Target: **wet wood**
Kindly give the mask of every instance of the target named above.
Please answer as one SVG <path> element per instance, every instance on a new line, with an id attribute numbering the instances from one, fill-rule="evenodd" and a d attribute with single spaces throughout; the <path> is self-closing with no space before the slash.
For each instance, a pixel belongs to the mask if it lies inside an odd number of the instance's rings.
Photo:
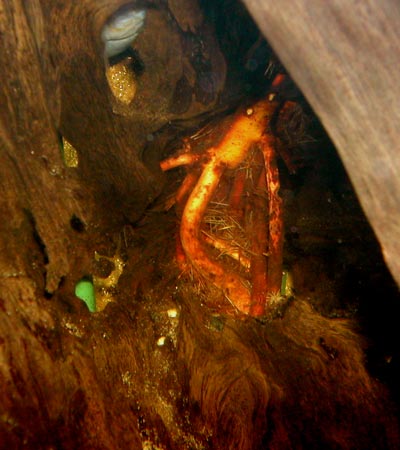
<path id="1" fill-rule="evenodd" d="M 194 283 L 171 264 L 176 216 L 153 209 L 135 227 L 131 226 L 160 192 L 164 181 L 158 168 L 157 130 L 170 122 L 212 111 L 223 88 L 226 67 L 211 25 L 188 15 L 199 9 L 195 0 L 172 21 L 171 14 L 182 2 L 149 2 L 148 24 L 134 45 L 146 69 L 134 75 L 140 80 L 132 106 L 118 104 L 108 87 L 100 31 L 107 17 L 125 2 L 121 0 L 85 0 L 80 2 L 0 0 L 0 188 L 0 446 L 11 449 L 65 448 L 98 449 L 133 448 L 193 449 L 318 448 L 351 448 L 356 441 L 360 448 L 398 448 L 399 438 L 391 400 L 386 388 L 365 371 L 364 343 L 348 321 L 323 318 L 301 300 L 289 304 L 272 321 L 234 321 L 203 307 L 204 295 L 210 295 L 201 284 Z M 126 265 L 115 293 L 117 299 L 100 313 L 92 314 L 72 293 L 79 277 L 95 273 L 94 250 L 110 256 L 122 246 Z M 61 134 L 79 151 L 79 168 L 65 167 L 60 150 Z M 176 106 L 177 92 L 183 92 L 186 97 Z"/>
<path id="2" fill-rule="evenodd" d="M 399 85 L 395 75 L 400 55 L 400 37 L 398 31 L 400 20 L 400 5 L 396 0 L 374 1 L 340 0 L 328 3 L 321 0 L 288 0 L 281 2 L 258 0 L 243 0 L 273 48 L 318 115 L 336 146 L 358 195 L 365 212 L 382 246 L 383 254 L 393 276 L 400 286 L 400 216 L 400 161 L 396 154 L 399 140 L 398 127 L 394 126 L 400 119 L 400 111 L 394 99 L 399 97 Z"/>

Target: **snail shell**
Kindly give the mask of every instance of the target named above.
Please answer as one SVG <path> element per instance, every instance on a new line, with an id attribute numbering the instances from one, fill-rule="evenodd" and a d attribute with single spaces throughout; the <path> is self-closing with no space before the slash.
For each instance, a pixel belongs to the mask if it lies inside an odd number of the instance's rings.
<path id="1" fill-rule="evenodd" d="M 142 9 L 135 9 L 131 6 L 121 8 L 110 17 L 104 26 L 102 31 L 101 38 L 105 45 L 105 56 L 108 58 L 118 55 L 128 48 L 137 37 L 143 28 L 146 16 L 146 10 Z"/>

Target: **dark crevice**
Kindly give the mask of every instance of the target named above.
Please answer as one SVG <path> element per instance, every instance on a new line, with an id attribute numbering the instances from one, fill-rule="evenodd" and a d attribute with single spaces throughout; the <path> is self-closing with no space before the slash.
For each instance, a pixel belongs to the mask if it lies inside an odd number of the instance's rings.
<path id="1" fill-rule="evenodd" d="M 46 246 L 43 241 L 37 228 L 36 220 L 35 220 L 34 216 L 30 210 L 26 209 L 24 211 L 27 217 L 30 224 L 31 224 L 33 237 L 43 257 L 43 264 L 45 265 L 49 263 L 49 259 L 47 251 Z"/>
<path id="2" fill-rule="evenodd" d="M 39 255 L 40 260 L 40 254 L 42 260 L 40 265 L 42 273 L 43 281 L 43 286 L 47 285 L 46 284 L 47 271 L 46 266 L 49 262 L 49 259 L 47 251 L 46 246 L 43 241 L 37 228 L 36 221 L 32 212 L 28 209 L 24 209 L 25 214 L 30 225 L 32 230 L 32 236 L 37 248 Z M 52 294 L 45 290 L 44 290 L 43 294 L 44 298 L 49 299 L 52 297 Z"/>
<path id="3" fill-rule="evenodd" d="M 70 225 L 73 230 L 79 233 L 80 233 L 84 232 L 86 228 L 85 224 L 79 217 L 74 214 L 73 214 L 70 220 Z"/>
<path id="4" fill-rule="evenodd" d="M 145 69 L 144 61 L 143 61 L 138 52 L 138 51 L 130 47 L 125 50 L 117 55 L 110 57 L 108 60 L 109 65 L 112 66 L 121 62 L 125 62 L 128 67 L 136 76 L 140 76 L 144 73 Z"/>

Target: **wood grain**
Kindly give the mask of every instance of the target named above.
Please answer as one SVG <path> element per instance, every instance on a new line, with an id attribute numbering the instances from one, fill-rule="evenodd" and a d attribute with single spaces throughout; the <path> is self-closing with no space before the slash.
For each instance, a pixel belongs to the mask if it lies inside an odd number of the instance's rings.
<path id="1" fill-rule="evenodd" d="M 336 146 L 364 210 L 381 244 L 384 257 L 395 280 L 400 285 L 400 184 L 399 130 L 400 110 L 398 102 L 400 91 L 397 74 L 400 60 L 400 3 L 395 0 L 336 0 L 327 2 L 319 0 L 285 0 L 277 2 L 270 0 L 244 0 L 255 20 L 277 54 L 316 112 Z"/>

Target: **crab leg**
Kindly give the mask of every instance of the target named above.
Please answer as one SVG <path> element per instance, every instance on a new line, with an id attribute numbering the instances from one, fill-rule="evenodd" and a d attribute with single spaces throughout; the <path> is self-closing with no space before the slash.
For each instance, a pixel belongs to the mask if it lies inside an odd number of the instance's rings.
<path id="1" fill-rule="evenodd" d="M 230 207 L 232 211 L 231 211 L 234 216 L 238 218 L 242 217 L 243 213 L 243 194 L 245 186 L 246 174 L 244 170 L 238 170 L 234 179 L 233 184 L 230 195 L 229 202 Z"/>
<path id="2" fill-rule="evenodd" d="M 182 153 L 182 154 L 169 158 L 161 162 L 160 165 L 162 171 L 166 171 L 184 165 L 189 165 L 194 163 L 198 161 L 199 157 L 198 155 L 191 153 Z"/>
<path id="3" fill-rule="evenodd" d="M 243 255 L 239 248 L 236 248 L 228 243 L 224 240 L 207 234 L 203 231 L 204 237 L 205 242 L 221 252 L 221 254 L 226 255 L 235 260 L 245 269 L 248 270 L 250 267 L 250 259 Z"/>
<path id="4" fill-rule="evenodd" d="M 265 310 L 265 304 L 268 290 L 267 267 L 268 263 L 267 256 L 269 238 L 267 221 L 268 211 L 268 203 L 266 197 L 261 194 L 266 193 L 266 179 L 265 168 L 263 168 L 259 174 L 255 192 L 252 197 L 251 208 L 252 206 L 252 221 L 250 230 L 252 255 L 251 262 L 251 281 L 252 285 L 251 298 L 251 307 L 250 314 L 254 316 L 260 316 L 264 314 Z"/>
<path id="5" fill-rule="evenodd" d="M 225 169 L 224 165 L 218 162 L 218 158 L 214 156 L 205 167 L 200 177 L 187 202 L 183 213 L 180 232 L 182 245 L 186 255 L 197 270 L 204 275 L 225 292 L 224 293 L 235 305 L 242 312 L 248 313 L 250 304 L 250 293 L 239 276 L 232 272 L 225 269 L 210 258 L 201 244 L 200 237 L 200 226 L 202 221 L 208 204 L 219 183 L 219 181 Z"/>
<path id="6" fill-rule="evenodd" d="M 279 292 L 281 288 L 282 272 L 283 233 L 283 213 L 282 200 L 279 194 L 280 185 L 279 174 L 273 142 L 273 138 L 269 137 L 268 135 L 264 135 L 261 140 L 261 146 L 264 156 L 266 171 L 266 184 L 268 192 L 269 202 L 269 229 L 268 276 L 268 290 L 271 294 Z"/>

